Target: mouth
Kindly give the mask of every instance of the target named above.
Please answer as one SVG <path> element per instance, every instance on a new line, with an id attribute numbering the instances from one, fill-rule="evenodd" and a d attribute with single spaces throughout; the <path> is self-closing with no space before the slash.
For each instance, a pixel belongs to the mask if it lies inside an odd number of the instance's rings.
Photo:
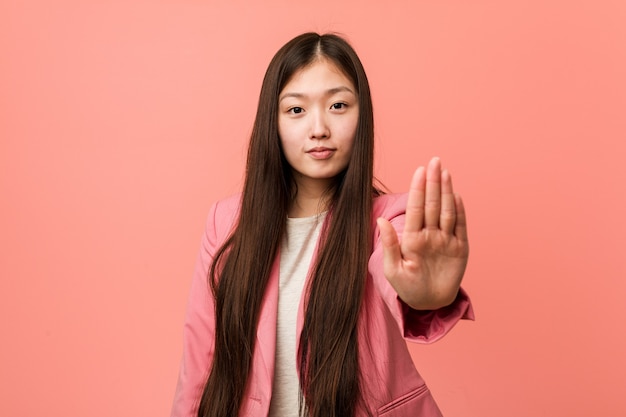
<path id="1" fill-rule="evenodd" d="M 322 147 L 316 147 L 306 151 L 307 155 L 308 154 L 315 159 L 319 159 L 321 160 L 330 158 L 336 150 L 337 149 Z"/>

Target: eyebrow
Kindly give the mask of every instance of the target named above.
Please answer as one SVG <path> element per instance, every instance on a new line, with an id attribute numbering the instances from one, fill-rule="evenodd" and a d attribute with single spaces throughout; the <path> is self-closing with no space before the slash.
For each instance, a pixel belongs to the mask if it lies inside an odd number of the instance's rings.
<path id="1" fill-rule="evenodd" d="M 325 96 L 331 96 L 336 94 L 340 92 L 347 92 L 351 93 L 356 96 L 356 95 L 353 90 L 346 86 L 339 86 L 341 87 L 337 87 L 326 90 L 324 93 Z M 286 98 L 290 97 L 301 98 L 306 96 L 306 94 L 295 92 L 291 92 L 285 94 L 280 97 L 279 102 Z"/>

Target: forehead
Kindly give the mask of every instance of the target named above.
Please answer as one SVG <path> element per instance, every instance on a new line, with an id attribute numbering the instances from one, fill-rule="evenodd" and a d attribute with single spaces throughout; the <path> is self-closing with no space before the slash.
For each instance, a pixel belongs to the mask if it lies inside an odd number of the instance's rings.
<path id="1" fill-rule="evenodd" d="M 353 92 L 355 92 L 354 85 L 348 76 L 333 62 L 327 59 L 319 59 L 304 67 L 296 71 L 285 85 L 280 94 L 294 92 L 302 93 L 313 92 L 321 90 L 335 89 L 339 87 L 347 87 Z"/>

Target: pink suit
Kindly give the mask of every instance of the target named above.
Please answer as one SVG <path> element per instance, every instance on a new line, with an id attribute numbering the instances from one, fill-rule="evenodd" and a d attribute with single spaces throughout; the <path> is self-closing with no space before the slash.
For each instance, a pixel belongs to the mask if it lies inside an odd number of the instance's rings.
<path id="1" fill-rule="evenodd" d="M 415 311 L 400 300 L 382 272 L 382 249 L 378 229 L 374 228 L 374 248 L 368 264 L 369 273 L 359 325 L 359 360 L 362 373 L 364 399 L 374 415 L 392 417 L 435 417 L 441 414 L 427 386 L 415 368 L 404 340 L 430 344 L 442 337 L 461 319 L 474 319 L 473 311 L 467 294 L 461 289 L 454 303 L 444 308 L 433 311 Z M 193 279 L 184 327 L 183 356 L 171 417 L 191 417 L 196 415 L 198 403 L 207 377 L 213 354 L 215 325 L 213 317 L 214 306 L 211 292 L 207 285 L 207 274 L 213 255 L 227 237 L 236 220 L 240 196 L 234 196 L 217 203 L 211 208 Z M 245 398 L 239 416 L 267 416 L 271 400 L 275 354 L 279 272 L 279 257 L 277 255 L 262 303 L 252 364 Z M 390 194 L 374 198 L 373 225 L 377 216 L 389 219 L 400 234 L 403 228 L 407 194 Z M 297 335 L 302 331 L 304 303 L 301 299 L 297 325 Z"/>

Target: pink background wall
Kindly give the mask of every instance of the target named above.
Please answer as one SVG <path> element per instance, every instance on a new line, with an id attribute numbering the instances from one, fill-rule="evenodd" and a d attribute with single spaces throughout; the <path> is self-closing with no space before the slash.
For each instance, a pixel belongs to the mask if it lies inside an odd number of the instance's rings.
<path id="1" fill-rule="evenodd" d="M 205 216 L 212 202 L 241 188 L 245 150 L 263 73 L 273 53 L 293 35 L 309 30 L 345 33 L 360 54 L 372 84 L 377 122 L 377 175 L 394 191 L 406 190 L 413 169 L 437 154 L 452 171 L 457 189 L 464 195 L 469 214 L 472 252 L 464 286 L 472 293 L 478 321 L 461 323 L 448 337 L 435 345 L 411 347 L 416 362 L 447 417 L 626 416 L 626 303 L 626 224 L 624 217 L 626 170 L 626 1 L 434 1 L 344 2 L 142 1 L 3 1 L 0 5 L 0 342 L 0 416 L 156 416 L 169 414 L 181 350 L 183 312 Z"/>

